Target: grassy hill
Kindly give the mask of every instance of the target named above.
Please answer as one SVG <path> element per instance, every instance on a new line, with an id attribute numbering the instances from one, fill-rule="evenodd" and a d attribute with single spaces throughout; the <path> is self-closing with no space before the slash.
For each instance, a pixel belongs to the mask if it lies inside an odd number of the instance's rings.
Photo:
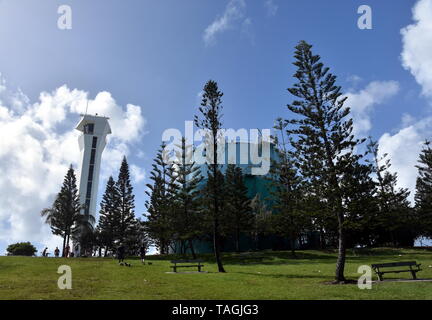
<path id="1" fill-rule="evenodd" d="M 151 265 L 142 265 L 139 260 L 132 259 L 126 260 L 133 265 L 129 268 L 118 266 L 115 260 L 108 258 L 78 258 L 73 259 L 32 257 L 0 257 L 0 299 L 374 299 L 432 299 L 432 282 L 386 282 L 373 285 L 372 290 L 361 290 L 354 284 L 338 285 L 330 285 L 326 283 L 332 280 L 336 261 L 336 253 L 319 251 L 299 251 L 296 259 L 288 252 L 269 252 L 254 253 L 264 258 L 259 262 L 249 261 L 244 264 L 238 254 L 224 254 L 224 261 L 227 273 L 219 274 L 211 255 L 206 255 L 199 257 L 206 260 L 204 270 L 209 273 L 193 274 L 169 274 L 170 259 L 179 257 L 169 256 L 150 256 L 147 261 L 151 261 Z M 383 249 L 349 251 L 346 268 L 346 277 L 355 280 L 360 276 L 357 272 L 358 266 L 373 263 L 415 260 L 423 265 L 418 277 L 432 279 L 432 251 L 416 249 Z M 57 268 L 64 263 L 72 268 L 72 290 L 60 290 L 57 286 L 58 277 Z M 391 274 L 387 278 L 410 278 L 410 273 Z"/>

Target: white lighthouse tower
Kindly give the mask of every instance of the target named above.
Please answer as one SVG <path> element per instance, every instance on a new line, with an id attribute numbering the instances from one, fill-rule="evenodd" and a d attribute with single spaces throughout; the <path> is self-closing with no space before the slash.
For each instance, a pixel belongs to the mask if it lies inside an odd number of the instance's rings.
<path id="1" fill-rule="evenodd" d="M 76 128 L 76 130 L 83 132 L 79 137 L 79 145 L 81 153 L 81 159 L 80 180 L 79 191 L 80 201 L 83 206 L 82 214 L 96 216 L 96 203 L 98 191 L 99 177 L 102 153 L 106 145 L 106 138 L 108 134 L 111 134 L 111 129 L 107 117 L 95 116 L 84 114 Z M 80 248 L 75 245 L 74 250 L 76 255 L 80 255 Z"/>

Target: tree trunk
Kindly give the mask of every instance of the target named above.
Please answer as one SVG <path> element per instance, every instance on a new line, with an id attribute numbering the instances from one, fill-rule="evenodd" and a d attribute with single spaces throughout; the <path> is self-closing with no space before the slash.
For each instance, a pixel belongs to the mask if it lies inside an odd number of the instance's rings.
<path id="1" fill-rule="evenodd" d="M 62 257 L 65 257 L 66 239 L 66 234 L 65 232 L 63 239 L 63 244 L 62 253 Z"/>
<path id="2" fill-rule="evenodd" d="M 163 255 L 165 254 L 165 247 L 164 240 L 162 239 L 160 239 L 160 254 Z"/>
<path id="3" fill-rule="evenodd" d="M 220 256 L 220 248 L 219 235 L 219 231 L 218 229 L 219 223 L 217 218 L 215 218 L 214 223 L 213 235 L 214 249 L 215 257 L 218 267 L 218 271 L 221 272 L 225 272 Z"/>
<path id="4" fill-rule="evenodd" d="M 320 234 L 319 238 L 320 244 L 320 249 L 323 250 L 326 248 L 325 239 L 325 235 L 323 230 L 321 226 L 320 230 Z"/>
<path id="5" fill-rule="evenodd" d="M 215 256 L 218 267 L 218 272 L 225 272 L 220 255 L 219 227 L 219 203 L 218 199 L 219 195 L 217 180 L 219 178 L 218 173 L 218 161 L 217 156 L 218 150 L 217 135 L 219 131 L 218 127 L 212 127 L 213 151 L 213 163 L 212 167 L 213 175 L 213 186 L 214 208 L 214 223 L 213 227 L 214 227 L 213 233 L 214 249 Z"/>
<path id="6" fill-rule="evenodd" d="M 295 246 L 295 236 L 296 235 L 292 234 L 291 233 L 290 240 L 291 253 L 293 257 L 296 257 Z"/>
<path id="7" fill-rule="evenodd" d="M 186 255 L 187 251 L 185 240 L 181 240 L 181 253 L 182 255 Z"/>
<path id="8" fill-rule="evenodd" d="M 69 240 L 70 236 L 71 235 L 67 234 L 65 240 L 66 238 L 65 249 L 69 246 Z M 68 256 L 70 256 L 70 247 L 68 251 Z M 66 254 L 65 257 L 67 257 Z"/>
<path id="9" fill-rule="evenodd" d="M 335 278 L 336 282 L 343 282 L 346 280 L 344 276 L 344 271 L 346 256 L 345 237 L 345 233 L 343 225 L 344 218 L 342 213 L 338 213 L 338 231 L 339 237 L 338 252 L 338 256 L 336 266 L 336 271 Z"/>
<path id="10" fill-rule="evenodd" d="M 240 252 L 240 232 L 238 227 L 236 230 L 236 239 L 235 243 L 236 247 L 236 252 Z"/>
<path id="11" fill-rule="evenodd" d="M 192 256 L 194 260 L 197 258 L 196 255 L 194 248 L 192 239 L 189 240 L 189 245 L 191 250 Z"/>

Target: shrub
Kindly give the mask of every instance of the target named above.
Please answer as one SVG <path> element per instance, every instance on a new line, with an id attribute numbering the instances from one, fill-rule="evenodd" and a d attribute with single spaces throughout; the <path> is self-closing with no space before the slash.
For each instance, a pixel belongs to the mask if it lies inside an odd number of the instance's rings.
<path id="1" fill-rule="evenodd" d="M 21 242 L 19 243 L 12 244 L 7 247 L 7 249 L 8 255 L 21 256 L 32 256 L 36 253 L 37 249 L 29 242 Z"/>

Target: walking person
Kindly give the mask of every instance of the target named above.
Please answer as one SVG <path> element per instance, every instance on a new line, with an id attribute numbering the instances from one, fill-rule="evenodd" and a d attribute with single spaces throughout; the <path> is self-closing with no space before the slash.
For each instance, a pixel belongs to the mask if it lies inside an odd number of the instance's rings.
<path id="1" fill-rule="evenodd" d="M 46 246 L 42 253 L 42 256 L 45 257 L 47 256 L 47 252 L 48 248 Z"/>
<path id="2" fill-rule="evenodd" d="M 56 249 L 54 251 L 55 257 L 58 258 L 59 256 L 60 251 L 58 247 L 56 247 Z"/>
<path id="3" fill-rule="evenodd" d="M 143 244 L 140 248 L 140 256 L 142 264 L 145 264 L 146 247 L 144 244 Z"/>
<path id="4" fill-rule="evenodd" d="M 130 267 L 131 265 L 124 261 L 125 257 L 125 246 L 122 244 L 121 243 L 117 250 L 117 258 L 119 261 L 119 265 L 124 266 L 122 265 L 128 266 Z"/>

